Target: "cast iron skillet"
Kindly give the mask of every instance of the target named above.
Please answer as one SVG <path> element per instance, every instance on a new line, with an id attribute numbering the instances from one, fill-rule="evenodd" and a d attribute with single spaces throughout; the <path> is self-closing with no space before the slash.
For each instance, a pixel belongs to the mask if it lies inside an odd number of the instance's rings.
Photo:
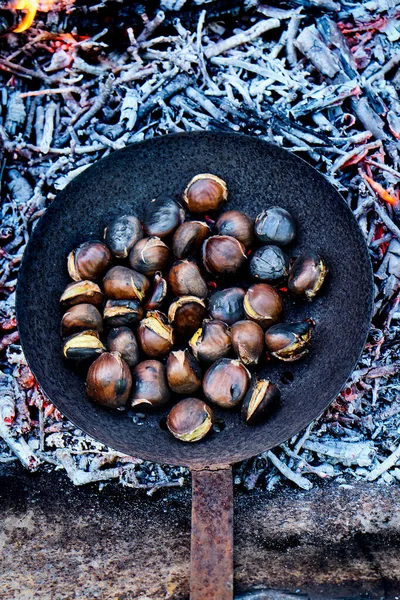
<path id="1" fill-rule="evenodd" d="M 232 486 L 230 465 L 276 446 L 298 432 L 325 409 L 342 388 L 360 356 L 369 328 L 372 304 L 372 273 L 367 249 L 357 223 L 340 195 L 324 177 L 302 160 L 278 147 L 261 140 L 237 134 L 195 132 L 157 138 L 119 150 L 86 170 L 62 191 L 38 223 L 29 241 L 19 273 L 17 296 L 17 313 L 21 341 L 28 362 L 42 389 L 60 411 L 80 428 L 118 451 L 153 461 L 189 466 L 193 472 L 192 562 L 191 591 L 194 600 L 217 598 L 224 600 L 232 597 Z M 105 224 L 118 214 L 135 212 L 140 218 L 144 204 L 162 192 L 173 194 L 178 198 L 190 178 L 201 171 L 215 173 L 227 182 L 229 193 L 227 208 L 238 208 L 253 216 L 268 206 L 278 205 L 288 209 L 299 224 L 296 250 L 310 248 L 321 254 L 329 265 L 330 275 L 321 295 L 312 303 L 296 304 L 285 298 L 286 320 L 312 317 L 317 323 L 311 354 L 297 363 L 271 363 L 260 371 L 280 386 L 282 393 L 282 408 L 264 425 L 251 428 L 241 423 L 238 411 L 215 410 L 217 418 L 223 420 L 223 429 L 197 444 L 182 444 L 165 431 L 165 412 L 149 415 L 144 426 L 134 424 L 129 412 L 109 411 L 91 403 L 85 395 L 84 379 L 63 360 L 61 352 L 59 297 L 69 281 L 66 266 L 66 256 L 75 246 L 89 239 L 101 239 Z"/>

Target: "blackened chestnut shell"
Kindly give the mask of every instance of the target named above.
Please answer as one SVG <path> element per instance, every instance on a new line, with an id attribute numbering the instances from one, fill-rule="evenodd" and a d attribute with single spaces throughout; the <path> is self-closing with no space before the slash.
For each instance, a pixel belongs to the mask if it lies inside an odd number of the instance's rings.
<path id="1" fill-rule="evenodd" d="M 213 319 L 223 321 L 229 325 L 230 325 L 244 318 L 244 309 L 243 304 L 246 291 L 239 287 L 232 287 L 213 293 L 209 300 L 209 312 Z"/>
<path id="2" fill-rule="evenodd" d="M 265 335 L 265 340 L 267 348 L 273 356 L 281 360 L 291 362 L 299 359 L 305 356 L 308 352 L 312 333 L 316 323 L 310 319 L 304 321 L 292 323 L 280 323 L 268 329 Z"/>
<path id="3" fill-rule="evenodd" d="M 175 230 L 185 219 L 185 212 L 181 205 L 168 195 L 161 195 L 146 205 L 143 221 L 144 230 L 147 236 L 156 236 L 160 238 L 164 238 L 172 234 Z"/>
<path id="4" fill-rule="evenodd" d="M 256 280 L 276 283 L 282 280 L 288 275 L 289 259 L 285 253 L 278 246 L 272 245 L 265 245 L 255 251 L 251 258 L 249 267 L 250 275 Z"/>
<path id="5" fill-rule="evenodd" d="M 138 218 L 133 215 L 121 215 L 112 221 L 105 229 L 104 234 L 105 242 L 114 256 L 118 258 L 126 258 L 133 247 L 143 236 L 142 226 Z"/>
<path id="6" fill-rule="evenodd" d="M 207 310 L 204 301 L 194 296 L 182 296 L 174 301 L 170 306 L 168 313 L 168 318 L 173 326 L 175 336 L 181 341 L 187 340 L 200 328 L 203 321 L 207 314 Z"/>
<path id="7" fill-rule="evenodd" d="M 110 327 L 116 327 L 130 325 L 142 319 L 144 311 L 138 300 L 108 300 L 104 308 L 103 316 L 105 324 Z"/>
<path id="8" fill-rule="evenodd" d="M 153 275 L 158 271 L 163 271 L 167 264 L 169 256 L 169 249 L 165 243 L 160 238 L 153 236 L 154 237 L 144 238 L 137 242 L 130 252 L 129 257 L 129 263 L 131 268 L 149 277 Z"/>
<path id="9" fill-rule="evenodd" d="M 256 217 L 254 230 L 257 237 L 263 242 L 271 244 L 275 244 L 279 246 L 283 246 L 293 242 L 296 236 L 296 226 L 295 221 L 291 214 L 283 208 L 274 206 L 276 207 L 271 207 L 261 213 Z"/>
<path id="10" fill-rule="evenodd" d="M 66 287 L 60 299 L 60 303 L 63 308 L 85 303 L 97 306 L 101 305 L 103 300 L 103 294 L 99 286 L 94 282 L 87 280 L 81 281 L 71 283 Z"/>

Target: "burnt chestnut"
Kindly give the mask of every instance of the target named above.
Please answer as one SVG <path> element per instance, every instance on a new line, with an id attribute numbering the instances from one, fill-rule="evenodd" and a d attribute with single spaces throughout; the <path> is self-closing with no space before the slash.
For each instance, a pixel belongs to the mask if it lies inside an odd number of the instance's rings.
<path id="1" fill-rule="evenodd" d="M 64 314 L 61 323 L 61 331 L 63 336 L 69 336 L 75 333 L 85 330 L 92 330 L 101 333 L 103 328 L 103 322 L 101 314 L 95 306 L 87 303 L 73 306 Z"/>
<path id="2" fill-rule="evenodd" d="M 137 329 L 137 336 L 142 350 L 147 356 L 155 358 L 167 355 L 171 349 L 174 342 L 173 330 L 165 315 L 159 311 L 149 311 L 145 319 L 140 322 Z"/>
<path id="3" fill-rule="evenodd" d="M 254 230 L 256 235 L 261 241 L 282 246 L 286 245 L 292 242 L 296 236 L 296 226 L 295 221 L 290 213 L 286 210 L 280 207 L 272 207 L 262 212 L 256 217 Z"/>
<path id="4" fill-rule="evenodd" d="M 204 318 L 206 317 L 207 313 L 206 307 L 203 301 L 195 296 L 182 296 L 171 304 L 168 313 L 168 318 L 173 327 L 175 336 L 181 340 L 187 340 L 200 328 Z"/>
<path id="5" fill-rule="evenodd" d="M 132 407 L 144 404 L 157 408 L 162 406 L 167 403 L 170 397 L 170 392 L 167 385 L 166 372 L 164 365 L 160 362 L 156 360 L 147 360 L 136 365 L 132 372 L 133 381 L 132 392 L 130 399 Z"/>
<path id="6" fill-rule="evenodd" d="M 179 440 L 187 442 L 195 442 L 204 438 L 211 429 L 213 424 L 213 414 L 211 408 L 206 405 L 203 401 L 195 398 L 187 398 L 177 403 L 171 410 L 167 418 L 167 426 L 170 432 Z"/>
<path id="7" fill-rule="evenodd" d="M 313 299 L 321 287 L 325 279 L 328 269 L 323 260 L 317 253 L 307 251 L 295 259 L 289 270 L 288 289 L 291 294 L 297 297 L 303 297 L 309 300 Z"/>
<path id="8" fill-rule="evenodd" d="M 131 368 L 135 366 L 139 361 L 139 347 L 134 333 L 127 327 L 122 326 L 117 328 L 111 329 L 107 338 L 106 346 L 109 352 L 119 353 L 121 357 L 127 364 Z"/>
<path id="9" fill-rule="evenodd" d="M 190 353 L 187 349 L 174 351 L 169 354 L 166 366 L 167 377 L 169 386 L 172 391 L 179 394 L 189 394 L 194 392 L 201 387 L 202 377 L 202 371 L 197 361 Z"/>
<path id="10" fill-rule="evenodd" d="M 210 233 L 210 229 L 207 223 L 199 221 L 187 221 L 189 222 L 182 223 L 174 233 L 172 244 L 172 249 L 173 253 L 177 259 L 184 259 L 195 255 L 200 249 L 203 242 Z"/>
<path id="11" fill-rule="evenodd" d="M 142 238 L 132 249 L 129 255 L 129 261 L 131 268 L 147 276 L 152 276 L 158 271 L 163 271 L 168 261 L 169 255 L 169 250 L 165 243 L 158 237 Z"/>
<path id="12" fill-rule="evenodd" d="M 195 357 L 202 362 L 213 362 L 228 355 L 231 348 L 231 339 L 228 325 L 221 321 L 205 319 L 203 323 L 203 327 L 196 332 L 190 340 L 189 344 Z"/>
<path id="13" fill-rule="evenodd" d="M 142 319 L 144 312 L 138 300 L 108 300 L 105 306 L 103 315 L 105 324 L 110 327 L 117 327 L 130 325 Z"/>
<path id="14" fill-rule="evenodd" d="M 254 425 L 262 422 L 279 406 L 281 395 L 279 388 L 274 384 L 268 380 L 260 380 L 253 383 L 246 395 L 243 402 L 241 414 L 243 421 L 248 425 Z"/>
<path id="15" fill-rule="evenodd" d="M 244 299 L 244 310 L 247 318 L 258 323 L 262 328 L 267 328 L 282 320 L 283 306 L 281 296 L 273 287 L 267 284 L 255 284 L 248 289 Z"/>
<path id="16" fill-rule="evenodd" d="M 233 348 L 239 359 L 246 365 L 257 365 L 264 351 L 264 333 L 261 327 L 256 322 L 248 320 L 241 320 L 232 325 L 231 330 L 231 338 Z"/>
<path id="17" fill-rule="evenodd" d="M 194 214 L 203 214 L 219 210 L 222 205 L 227 199 L 227 187 L 225 182 L 217 176 L 205 173 L 197 175 L 190 181 L 183 194 L 183 200 L 189 211 Z"/>
<path id="18" fill-rule="evenodd" d="M 91 304 L 96 306 L 101 305 L 103 298 L 103 294 L 99 286 L 95 283 L 91 281 L 86 280 L 84 281 L 80 281 L 69 284 L 65 289 L 60 299 L 61 306 L 65 308 L 80 304 Z"/>
<path id="19" fill-rule="evenodd" d="M 149 297 L 145 305 L 146 310 L 152 310 L 159 309 L 164 301 L 167 293 L 167 282 L 162 276 L 162 272 L 156 272 L 153 281 Z"/>
<path id="20" fill-rule="evenodd" d="M 203 262 L 206 269 L 210 272 L 216 275 L 234 275 L 243 265 L 247 259 L 245 252 L 245 248 L 241 242 L 230 236 L 218 236 L 209 237 L 203 244 Z"/>
<path id="21" fill-rule="evenodd" d="M 181 205 L 168 195 L 161 195 L 146 205 L 143 221 L 144 230 L 147 236 L 156 236 L 160 238 L 164 238 L 173 233 L 178 226 L 185 220 L 185 212 Z"/>
<path id="22" fill-rule="evenodd" d="M 98 242 L 85 242 L 71 252 L 68 256 L 67 262 L 69 275 L 74 281 L 89 280 L 93 281 L 102 277 L 111 264 L 112 256 L 110 251 L 105 244 Z"/>
<path id="23" fill-rule="evenodd" d="M 100 339 L 99 340 L 99 335 L 96 331 L 86 330 L 68 337 L 63 346 L 63 354 L 65 358 L 76 361 L 83 361 L 95 358 L 104 352 L 105 348 Z"/>
<path id="24" fill-rule="evenodd" d="M 115 266 L 109 270 L 103 280 L 104 291 L 108 298 L 115 300 L 143 300 L 149 288 L 150 284 L 148 279 L 144 275 L 126 267 L 120 266 Z"/>
<path id="25" fill-rule="evenodd" d="M 122 215 L 113 220 L 105 229 L 104 234 L 105 242 L 114 256 L 118 258 L 126 258 L 133 247 L 143 236 L 142 226 L 138 218 L 132 215 Z"/>
<path id="26" fill-rule="evenodd" d="M 250 248 L 254 240 L 254 234 L 253 221 L 249 216 L 242 212 L 237 210 L 230 210 L 223 213 L 217 220 L 215 224 L 215 230 L 220 235 L 225 235 L 233 237 L 238 240 L 244 245 L 246 249 Z"/>
<path id="27" fill-rule="evenodd" d="M 243 318 L 244 316 L 244 306 L 243 308 L 244 297 L 246 292 L 242 288 L 236 287 L 232 287 L 216 292 L 210 297 L 209 304 L 209 312 L 213 319 L 222 321 L 230 325 Z"/>
<path id="28" fill-rule="evenodd" d="M 278 282 L 288 275 L 289 259 L 279 247 L 274 245 L 266 245 L 255 251 L 251 258 L 249 267 L 250 275 L 255 279 L 262 281 Z"/>
<path id="29" fill-rule="evenodd" d="M 217 405 L 223 408 L 232 408 L 238 405 L 244 397 L 250 384 L 251 375 L 241 361 L 228 359 L 224 358 L 216 362 L 209 368 L 204 377 L 203 382 L 203 391 L 207 399 Z"/>
<path id="30" fill-rule="evenodd" d="M 310 319 L 308 319 L 302 322 L 290 323 L 281 323 L 269 328 L 265 334 L 265 343 L 271 355 L 281 360 L 291 362 L 299 359 L 305 356 L 308 352 L 312 333 L 316 323 Z"/>
<path id="31" fill-rule="evenodd" d="M 90 367 L 87 375 L 86 384 L 87 394 L 92 400 L 101 405 L 110 408 L 117 408 L 122 406 L 127 402 L 132 386 L 132 379 L 130 370 L 127 364 L 118 353 L 110 353 L 106 352 L 94 361 Z"/>
<path id="32" fill-rule="evenodd" d="M 205 298 L 208 293 L 207 285 L 200 272 L 198 265 L 194 261 L 184 260 L 174 263 L 168 275 L 168 283 L 171 290 L 175 296 L 195 296 L 201 298 Z"/>

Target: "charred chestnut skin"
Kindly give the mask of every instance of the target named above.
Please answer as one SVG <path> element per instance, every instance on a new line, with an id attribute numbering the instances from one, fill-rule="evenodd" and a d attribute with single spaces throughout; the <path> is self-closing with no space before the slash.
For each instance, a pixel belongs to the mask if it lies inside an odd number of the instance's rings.
<path id="1" fill-rule="evenodd" d="M 106 350 L 99 337 L 98 331 L 86 330 L 72 335 L 65 340 L 63 348 L 63 354 L 65 358 L 76 362 L 91 360 L 102 354 Z"/>
<path id="2" fill-rule="evenodd" d="M 273 287 L 268 284 L 260 283 L 262 284 L 256 284 L 250 287 L 247 292 L 244 299 L 244 309 L 246 318 L 256 322 L 264 329 L 273 325 L 282 319 L 283 311 L 283 306 L 281 296 Z"/>
<path id="3" fill-rule="evenodd" d="M 228 355 L 231 348 L 231 339 L 228 325 L 222 321 L 210 320 L 203 320 L 203 327 L 196 332 L 190 340 L 189 344 L 196 359 L 203 362 L 213 362 Z"/>
<path id="4" fill-rule="evenodd" d="M 288 285 L 288 289 L 291 294 L 296 297 L 312 300 L 318 292 L 322 286 L 328 271 L 327 267 L 323 259 L 318 254 L 308 251 L 303 253 L 295 259 L 289 270 Z"/>
<path id="5" fill-rule="evenodd" d="M 241 416 L 244 423 L 248 425 L 255 425 L 261 423 L 277 409 L 280 403 L 281 394 L 279 389 L 275 384 L 268 380 L 259 380 L 252 383 L 252 384 L 244 399 L 241 412 Z"/>
<path id="6" fill-rule="evenodd" d="M 128 400 L 132 385 L 132 379 L 130 370 L 127 364 L 118 353 L 110 353 L 106 352 L 93 362 L 88 371 L 86 382 L 86 388 L 88 396 L 98 404 L 110 408 L 117 408 L 123 406 Z"/>
<path id="7" fill-rule="evenodd" d="M 141 302 L 144 298 L 150 286 L 149 280 L 142 274 L 123 266 L 115 266 L 109 270 L 103 280 L 103 285 L 105 293 L 111 300 L 138 300 Z"/>
<path id="8" fill-rule="evenodd" d="M 264 333 L 262 328 L 256 322 L 248 320 L 241 320 L 231 326 L 231 337 L 233 350 L 241 361 L 247 366 L 253 365 L 257 365 L 263 353 L 265 347 L 264 340 Z"/>
<path id="9" fill-rule="evenodd" d="M 256 217 L 254 229 L 257 237 L 263 242 L 280 246 L 284 246 L 293 242 L 296 236 L 296 224 L 294 219 L 290 213 L 281 207 L 273 206 L 262 212 Z"/>
<path id="10" fill-rule="evenodd" d="M 111 264 L 112 260 L 112 256 L 110 251 L 104 243 L 100 242 L 85 242 L 71 252 L 68 256 L 68 271 L 70 276 L 74 281 L 89 280 L 94 281 L 100 279 L 104 274 Z"/>
<path id="11" fill-rule="evenodd" d="M 196 442 L 204 438 L 211 429 L 214 421 L 212 410 L 201 400 L 194 398 L 187 398 L 177 403 L 171 410 L 167 418 L 167 426 L 172 435 L 181 441 L 190 442 Z"/>
<path id="12" fill-rule="evenodd" d="M 121 327 L 111 329 L 108 335 L 106 345 L 109 352 L 115 353 L 119 353 L 121 357 L 127 364 L 131 368 L 135 366 L 139 361 L 139 349 L 135 334 L 127 327 L 123 326 Z"/>
<path id="13" fill-rule="evenodd" d="M 146 360 L 136 365 L 132 372 L 133 384 L 130 400 L 132 408 L 141 405 L 156 408 L 160 407 L 166 404 L 170 397 L 170 392 L 167 383 L 165 366 L 157 360 Z"/>
<path id="14" fill-rule="evenodd" d="M 175 262 L 168 275 L 168 283 L 171 290 L 175 296 L 195 296 L 204 299 L 208 294 L 208 287 L 202 276 L 198 266 L 195 261 L 185 260 Z"/>
<path id="15" fill-rule="evenodd" d="M 316 323 L 310 319 L 304 321 L 293 323 L 280 323 L 268 329 L 265 335 L 265 342 L 268 349 L 272 356 L 284 361 L 290 362 L 298 360 L 305 356 L 308 352 L 312 333 Z"/>
<path id="16" fill-rule="evenodd" d="M 237 210 L 230 210 L 223 213 L 219 217 L 215 223 L 214 229 L 218 235 L 234 237 L 236 239 L 244 245 L 247 250 L 252 246 L 254 239 L 254 225 L 253 221 L 249 216 L 242 212 Z"/>
<path id="17" fill-rule="evenodd" d="M 223 358 L 214 363 L 205 374 L 203 381 L 203 391 L 206 398 L 211 402 L 223 408 L 232 408 L 240 404 L 246 393 L 249 387 L 251 376 L 247 369 L 240 360 L 236 360 Z"/>
<path id="18" fill-rule="evenodd" d="M 86 330 L 96 331 L 101 334 L 103 327 L 103 319 L 98 309 L 93 304 L 81 304 L 72 306 L 64 315 L 61 322 L 61 328 L 62 336 L 66 337 L 78 332 Z"/>
<path id="19" fill-rule="evenodd" d="M 133 324 L 142 319 L 144 311 L 138 300 L 108 300 L 104 308 L 103 316 L 105 324 L 110 327 L 118 327 Z"/>
<path id="20" fill-rule="evenodd" d="M 173 302 L 170 306 L 168 313 L 168 319 L 173 326 L 175 337 L 182 341 L 186 341 L 200 328 L 203 321 L 207 314 L 207 310 L 203 301 L 195 296 L 182 296 Z"/>
<path id="21" fill-rule="evenodd" d="M 154 199 L 146 206 L 143 221 L 143 225 L 146 235 L 150 237 L 155 236 L 160 238 L 164 238 L 172 234 L 175 230 L 185 219 L 185 212 L 181 205 L 168 195 L 161 195 Z"/>
<path id="22" fill-rule="evenodd" d="M 153 275 L 158 271 L 163 271 L 168 261 L 169 255 L 169 250 L 166 244 L 159 238 L 154 236 L 155 237 L 143 238 L 131 249 L 129 256 L 129 261 L 131 268 L 149 277 Z"/>
<path id="23" fill-rule="evenodd" d="M 213 293 L 209 300 L 209 312 L 213 319 L 222 321 L 230 325 L 244 318 L 244 309 L 243 305 L 246 292 L 242 288 L 236 287 L 232 287 Z"/>
<path id="24" fill-rule="evenodd" d="M 118 258 L 126 258 L 133 247 L 143 236 L 143 232 L 141 224 L 138 218 L 133 215 L 127 215 L 125 214 L 118 217 L 111 222 L 105 229 L 104 234 L 105 242 L 113 255 Z"/>
<path id="25" fill-rule="evenodd" d="M 234 275 L 246 262 L 247 258 L 243 244 L 236 239 L 230 236 L 220 235 L 208 238 L 203 245 L 203 263 L 206 270 L 218 276 L 225 275 Z"/>
<path id="26" fill-rule="evenodd" d="M 206 173 L 204 174 L 199 174 L 192 178 L 185 190 L 183 194 L 183 201 L 190 213 L 195 214 L 202 214 L 218 211 L 226 200 L 228 195 L 226 183 L 216 175 Z"/>
<path id="27" fill-rule="evenodd" d="M 148 299 L 145 305 L 146 310 L 154 310 L 159 309 L 162 305 L 166 297 L 168 288 L 166 280 L 163 277 L 161 272 L 156 272 L 154 277 Z"/>
<path id="28" fill-rule="evenodd" d="M 166 366 L 168 385 L 173 392 L 180 394 L 190 394 L 201 388 L 202 378 L 202 372 L 200 366 L 196 360 L 187 349 L 174 351 L 169 354 Z"/>
<path id="29" fill-rule="evenodd" d="M 103 301 L 103 294 L 99 286 L 95 283 L 88 280 L 71 283 L 66 287 L 60 299 L 60 303 L 63 308 L 74 306 L 80 304 L 91 304 L 97 306 L 101 305 Z"/>
<path id="30" fill-rule="evenodd" d="M 250 274 L 255 280 L 278 283 L 288 275 L 289 259 L 285 253 L 278 246 L 272 245 L 266 245 L 255 251 L 251 258 L 249 268 Z"/>
<path id="31" fill-rule="evenodd" d="M 187 221 L 189 222 L 182 223 L 174 233 L 172 244 L 172 250 L 175 257 L 181 260 L 195 255 L 200 250 L 203 243 L 210 233 L 210 229 L 206 222 L 199 221 Z"/>
<path id="32" fill-rule="evenodd" d="M 140 322 L 137 329 L 137 337 L 142 350 L 147 356 L 154 358 L 166 356 L 173 346 L 174 339 L 172 326 L 168 322 L 167 317 L 159 311 L 149 311 L 145 319 Z"/>

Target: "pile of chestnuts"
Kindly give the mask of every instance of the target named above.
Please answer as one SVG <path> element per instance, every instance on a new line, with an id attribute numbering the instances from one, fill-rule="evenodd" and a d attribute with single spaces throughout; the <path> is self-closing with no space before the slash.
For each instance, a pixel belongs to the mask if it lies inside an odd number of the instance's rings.
<path id="1" fill-rule="evenodd" d="M 103 241 L 87 241 L 69 253 L 66 264 L 72 281 L 59 299 L 64 312 L 61 323 L 64 358 L 87 366 L 86 390 L 91 400 L 107 408 L 138 407 L 154 410 L 172 404 L 167 420 L 168 429 L 178 439 L 189 442 L 201 440 L 214 427 L 212 404 L 227 410 L 241 405 L 242 420 L 249 426 L 264 421 L 280 403 L 280 391 L 272 381 L 257 378 L 257 367 L 271 357 L 284 361 L 298 360 L 308 352 L 315 323 L 310 319 L 294 323 L 283 322 L 282 286 L 295 299 L 312 300 L 323 284 L 327 271 L 324 259 L 311 251 L 290 259 L 283 249 L 296 239 L 296 222 L 284 208 L 269 207 L 254 219 L 236 209 L 218 214 L 228 198 L 227 186 L 223 180 L 213 174 L 199 174 L 188 183 L 180 202 L 169 195 L 158 196 L 145 207 L 142 222 L 134 215 L 120 215 L 105 228 Z"/>

